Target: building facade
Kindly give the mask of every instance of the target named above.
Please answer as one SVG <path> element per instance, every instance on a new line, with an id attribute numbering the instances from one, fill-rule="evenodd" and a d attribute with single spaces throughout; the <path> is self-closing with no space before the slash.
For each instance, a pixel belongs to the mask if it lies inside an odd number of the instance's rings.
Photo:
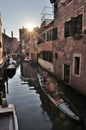
<path id="1" fill-rule="evenodd" d="M 3 61 L 3 49 L 2 36 L 2 26 L 1 15 L 0 18 L 0 65 Z"/>
<path id="2" fill-rule="evenodd" d="M 38 40 L 39 38 L 38 43 L 38 53 L 39 53 L 38 57 L 38 61 L 40 65 L 52 73 L 54 72 L 53 65 L 53 40 L 51 40 L 58 37 L 56 37 L 57 35 L 55 34 L 57 33 L 57 29 L 53 29 L 53 15 L 50 7 L 44 7 L 43 12 L 42 10 L 42 15 L 41 26 L 39 30 L 39 33 Z M 55 31 L 56 31 L 56 33 L 54 33 Z"/>
<path id="3" fill-rule="evenodd" d="M 53 45 L 52 36 L 52 30 L 53 22 L 52 22 L 46 26 L 41 25 L 43 26 L 41 26 L 39 36 L 38 49 L 40 53 L 40 55 L 38 59 L 38 61 L 42 67 L 43 67 L 49 71 L 53 73 L 54 72 L 53 67 L 53 52 L 52 54 L 53 50 L 53 46 L 51 45 Z"/>
<path id="4" fill-rule="evenodd" d="M 31 59 L 35 61 L 36 63 L 37 61 L 37 43 L 38 39 L 37 41 L 38 37 L 37 39 L 38 35 L 37 37 L 38 31 L 39 29 L 37 27 L 32 30 L 34 31 L 31 32 L 27 29 L 29 28 L 24 28 L 24 27 L 20 29 L 19 30 L 20 47 L 20 53 L 21 57 L 25 58 L 26 57 L 29 59 Z"/>
<path id="5" fill-rule="evenodd" d="M 7 57 L 8 56 L 13 55 L 13 53 L 18 54 L 19 52 L 19 43 L 17 38 L 13 37 L 13 32 L 10 38 L 9 36 L 4 33 L 6 32 L 2 33 L 3 49 L 3 58 Z"/>
<path id="6" fill-rule="evenodd" d="M 20 45 L 20 54 L 22 57 L 29 56 L 30 42 L 29 44 L 30 40 L 30 35 L 28 29 L 23 27 L 24 28 L 19 29 L 19 33 Z"/>
<path id="7" fill-rule="evenodd" d="M 86 56 L 86 0 L 50 0 L 51 4 L 55 5 L 54 6 L 54 23 L 53 27 L 57 27 L 58 31 L 57 36 L 58 37 L 57 39 L 53 41 L 53 58 L 54 74 L 60 79 L 64 81 L 68 84 L 73 87 L 81 93 L 85 95 L 86 95 Z"/>

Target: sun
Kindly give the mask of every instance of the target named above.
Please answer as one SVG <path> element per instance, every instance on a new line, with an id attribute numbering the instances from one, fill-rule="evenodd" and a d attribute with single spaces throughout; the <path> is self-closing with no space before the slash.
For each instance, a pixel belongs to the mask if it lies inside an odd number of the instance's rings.
<path id="1" fill-rule="evenodd" d="M 28 31 L 33 31 L 33 28 L 36 26 L 32 24 L 29 24 L 27 25 Z"/>

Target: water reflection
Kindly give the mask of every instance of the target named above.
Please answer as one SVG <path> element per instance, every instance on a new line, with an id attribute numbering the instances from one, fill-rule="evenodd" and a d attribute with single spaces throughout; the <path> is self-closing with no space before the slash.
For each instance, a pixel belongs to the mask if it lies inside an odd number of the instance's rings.
<path id="1" fill-rule="evenodd" d="M 73 130 L 71 129 L 77 130 L 75 129 L 80 130 L 81 130 L 81 126 L 77 123 L 68 118 L 64 113 L 59 110 L 58 111 L 55 107 L 51 106 L 51 103 L 50 105 L 49 100 L 46 100 L 44 96 L 45 95 L 40 95 L 40 98 L 42 102 L 41 106 L 43 110 L 43 116 L 47 115 L 45 114 L 46 112 L 49 117 L 52 123 L 52 130 L 58 130 L 56 129 L 60 130 L 64 130 L 62 129 L 67 130 Z"/>
<path id="2" fill-rule="evenodd" d="M 52 122 L 52 126 L 51 130 L 63 130 L 61 129 L 68 130 L 73 130 L 71 129 L 78 130 L 83 130 L 81 124 L 77 122 L 74 121 L 67 116 L 62 112 L 53 106 L 52 106 L 51 102 L 49 102 L 45 96 L 41 91 L 39 88 L 39 85 L 37 79 L 37 74 L 38 66 L 33 67 L 32 65 L 27 62 L 21 62 L 21 78 L 23 82 L 24 80 L 24 83 L 27 83 L 29 88 L 31 89 L 29 90 L 33 90 L 36 89 L 36 92 L 39 93 L 41 102 L 41 105 L 40 105 L 42 109 L 42 113 L 41 111 L 44 121 L 46 122 L 50 121 Z M 49 119 L 45 117 L 47 117 L 48 115 Z"/>
<path id="3" fill-rule="evenodd" d="M 34 84 L 37 78 L 37 68 L 33 66 L 32 66 L 27 62 L 21 62 L 21 78 L 22 80 L 27 82 L 32 86 L 33 85 L 34 87 Z"/>

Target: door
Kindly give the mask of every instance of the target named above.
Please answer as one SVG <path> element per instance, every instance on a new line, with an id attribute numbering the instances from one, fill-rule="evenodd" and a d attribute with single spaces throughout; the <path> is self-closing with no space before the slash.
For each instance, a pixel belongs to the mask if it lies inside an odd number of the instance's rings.
<path id="1" fill-rule="evenodd" d="M 70 80 L 70 65 L 64 64 L 64 81 L 69 84 Z"/>

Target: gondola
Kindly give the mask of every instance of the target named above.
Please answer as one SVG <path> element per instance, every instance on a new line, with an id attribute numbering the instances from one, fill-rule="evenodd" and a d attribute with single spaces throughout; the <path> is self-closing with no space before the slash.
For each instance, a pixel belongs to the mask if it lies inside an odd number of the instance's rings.
<path id="1" fill-rule="evenodd" d="M 17 116 L 15 110 L 14 104 L 10 104 L 6 107 L 4 107 L 0 106 L 0 129 L 3 130 L 18 130 L 18 123 Z"/>
<path id="2" fill-rule="evenodd" d="M 52 95 L 48 92 L 47 92 L 45 88 L 46 88 L 46 85 L 44 81 L 43 77 L 39 72 L 37 75 L 39 84 L 41 89 L 43 92 L 53 104 L 56 108 L 60 110 L 64 113 L 69 117 L 77 121 L 80 121 L 80 119 L 77 113 L 74 109 L 73 105 L 66 99 L 68 98 L 65 98 L 64 94 L 61 94 L 61 92 L 57 91 L 54 93 L 54 96 L 50 96 Z M 60 98 L 57 97 L 61 96 L 60 97 Z"/>
<path id="3" fill-rule="evenodd" d="M 11 78 L 15 75 L 16 69 L 16 65 L 14 64 L 9 64 L 7 67 L 7 75 L 10 79 Z"/>
<path id="4" fill-rule="evenodd" d="M 15 75 L 16 71 L 17 64 L 15 60 L 11 57 L 10 57 L 8 62 L 7 69 L 7 75 L 10 79 L 11 78 Z"/>

